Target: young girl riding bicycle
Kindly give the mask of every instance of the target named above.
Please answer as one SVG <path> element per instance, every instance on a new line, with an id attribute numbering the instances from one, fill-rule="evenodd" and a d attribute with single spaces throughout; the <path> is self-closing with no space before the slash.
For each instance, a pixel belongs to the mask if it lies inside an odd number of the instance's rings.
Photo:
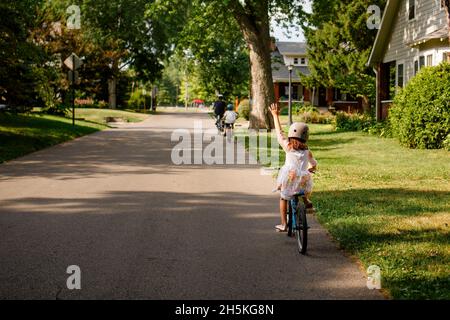
<path id="1" fill-rule="evenodd" d="M 278 232 L 287 232 L 287 219 L 286 215 L 287 209 L 287 201 L 291 200 L 298 192 L 304 191 L 303 201 L 305 202 L 307 208 L 312 209 L 312 204 L 309 199 L 312 192 L 313 183 L 312 178 L 312 173 L 314 173 L 317 167 L 317 162 L 308 148 L 307 143 L 309 136 L 309 127 L 304 123 L 293 123 L 289 129 L 288 137 L 285 136 L 282 130 L 279 116 L 280 110 L 278 104 L 271 104 L 270 110 L 274 119 L 276 132 L 277 132 L 278 142 L 286 153 L 286 158 L 284 166 L 280 170 L 277 180 L 277 188 L 280 192 L 280 206 L 281 224 L 275 227 Z"/>

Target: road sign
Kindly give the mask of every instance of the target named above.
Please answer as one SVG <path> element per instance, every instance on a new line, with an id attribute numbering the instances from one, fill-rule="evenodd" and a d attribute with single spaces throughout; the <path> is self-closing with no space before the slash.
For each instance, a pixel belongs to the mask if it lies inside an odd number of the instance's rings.
<path id="1" fill-rule="evenodd" d="M 72 53 L 64 62 L 64 63 L 69 69 L 73 71 L 76 70 L 80 67 L 81 67 L 82 63 L 81 59 L 74 53 Z"/>

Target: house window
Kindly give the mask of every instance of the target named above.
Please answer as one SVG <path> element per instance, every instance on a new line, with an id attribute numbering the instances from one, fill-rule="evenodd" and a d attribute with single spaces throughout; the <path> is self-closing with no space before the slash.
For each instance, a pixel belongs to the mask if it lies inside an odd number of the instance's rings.
<path id="1" fill-rule="evenodd" d="M 420 56 L 419 59 L 419 66 L 421 70 L 425 65 L 425 56 Z"/>
<path id="2" fill-rule="evenodd" d="M 294 58 L 294 65 L 298 65 L 298 58 Z"/>
<path id="3" fill-rule="evenodd" d="M 442 61 L 446 61 L 450 62 L 450 52 L 445 52 L 443 53 L 443 57 Z"/>
<path id="4" fill-rule="evenodd" d="M 427 66 L 431 66 L 432 65 L 432 55 L 428 55 L 430 56 L 427 56 L 427 60 L 425 60 L 425 56 L 421 56 L 417 59 L 414 62 L 414 75 L 416 75 L 421 69 L 427 65 Z M 431 60 L 429 60 L 430 58 Z"/>
<path id="5" fill-rule="evenodd" d="M 411 20 L 415 19 L 416 13 L 416 0 L 408 0 L 408 8 L 409 20 Z"/>
<path id="6" fill-rule="evenodd" d="M 397 69 L 397 86 L 403 88 L 404 86 L 404 64 L 398 64 Z"/>
<path id="7" fill-rule="evenodd" d="M 306 65 L 306 58 L 301 58 L 301 65 Z"/>

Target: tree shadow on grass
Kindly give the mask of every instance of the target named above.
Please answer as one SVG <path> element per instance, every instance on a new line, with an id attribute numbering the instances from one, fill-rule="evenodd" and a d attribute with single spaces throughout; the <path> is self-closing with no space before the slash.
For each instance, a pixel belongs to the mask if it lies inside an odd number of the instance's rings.
<path id="1" fill-rule="evenodd" d="M 325 151 L 328 150 L 340 148 L 344 145 L 349 144 L 355 141 L 355 138 L 335 138 L 333 139 L 316 139 L 310 140 L 308 144 L 312 151 L 317 150 Z"/>

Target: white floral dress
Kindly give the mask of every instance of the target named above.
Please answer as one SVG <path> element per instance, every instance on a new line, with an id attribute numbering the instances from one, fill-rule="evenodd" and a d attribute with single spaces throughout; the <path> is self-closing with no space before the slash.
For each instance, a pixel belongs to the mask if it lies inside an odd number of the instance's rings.
<path id="1" fill-rule="evenodd" d="M 294 150 L 288 148 L 289 140 L 282 134 L 278 134 L 278 142 L 286 153 L 286 158 L 284 166 L 279 170 L 277 181 L 277 186 L 281 186 L 281 198 L 285 200 L 291 200 L 293 196 L 303 190 L 307 193 L 311 193 L 313 186 L 312 174 L 308 171 L 309 167 L 316 166 L 317 162 L 313 157 L 311 152 L 308 150 Z"/>

